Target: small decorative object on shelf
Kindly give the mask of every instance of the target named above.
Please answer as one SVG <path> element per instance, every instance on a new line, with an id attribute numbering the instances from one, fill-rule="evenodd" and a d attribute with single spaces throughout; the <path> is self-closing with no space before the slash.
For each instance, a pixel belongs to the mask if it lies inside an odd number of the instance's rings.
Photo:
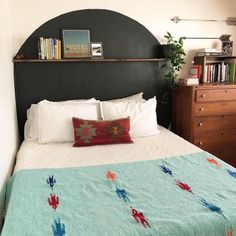
<path id="1" fill-rule="evenodd" d="M 24 55 L 22 54 L 17 54 L 14 58 L 14 60 L 24 60 Z"/>
<path id="2" fill-rule="evenodd" d="M 190 75 L 193 77 L 200 79 L 202 75 L 202 66 L 200 65 L 192 65 L 190 69 Z"/>
<path id="3" fill-rule="evenodd" d="M 102 42 L 91 42 L 91 53 L 92 59 L 103 59 L 103 46 Z"/>
<path id="4" fill-rule="evenodd" d="M 89 58 L 91 57 L 90 48 L 90 30 L 80 29 L 64 29 L 62 30 L 63 50 L 63 58 Z"/>
<path id="5" fill-rule="evenodd" d="M 233 48 L 233 41 L 232 41 L 229 39 L 231 35 L 230 35 L 224 34 L 226 35 L 222 35 L 220 38 L 220 39 L 222 43 L 222 54 L 225 56 L 232 56 Z"/>
<path id="6" fill-rule="evenodd" d="M 48 38 L 40 37 L 38 43 L 38 59 L 43 60 L 57 60 L 61 59 L 61 40 L 54 38 Z"/>

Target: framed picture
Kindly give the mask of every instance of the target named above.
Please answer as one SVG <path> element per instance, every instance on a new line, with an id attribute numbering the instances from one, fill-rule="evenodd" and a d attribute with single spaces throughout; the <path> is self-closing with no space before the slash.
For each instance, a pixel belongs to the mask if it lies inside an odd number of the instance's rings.
<path id="1" fill-rule="evenodd" d="M 92 42 L 91 45 L 91 54 L 92 58 L 101 58 L 102 60 L 103 56 L 103 46 L 102 42 Z"/>
<path id="2" fill-rule="evenodd" d="M 91 57 L 90 48 L 90 32 L 89 30 L 77 29 L 62 29 L 63 51 L 63 58 L 87 58 Z"/>

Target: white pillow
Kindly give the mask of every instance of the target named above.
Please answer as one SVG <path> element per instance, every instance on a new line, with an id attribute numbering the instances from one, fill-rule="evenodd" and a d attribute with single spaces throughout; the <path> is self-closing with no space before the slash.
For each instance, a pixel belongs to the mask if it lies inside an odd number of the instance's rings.
<path id="1" fill-rule="evenodd" d="M 120 118 L 124 118 L 128 116 L 130 117 L 130 133 L 132 137 L 140 137 L 156 135 L 160 133 L 159 127 L 157 123 L 156 112 L 156 97 L 153 98 L 146 101 L 130 101 L 114 103 L 115 102 L 102 102 L 100 103 L 102 119 L 107 120 L 111 120 Z"/>
<path id="2" fill-rule="evenodd" d="M 38 140 L 39 132 L 39 126 L 38 128 L 39 120 L 39 113 L 38 115 L 39 105 L 37 104 L 32 104 L 30 108 L 27 111 L 27 119 L 24 128 L 24 136 L 25 140 L 29 140 L 33 141 Z M 77 103 L 97 102 L 95 98 L 90 98 L 92 99 L 70 100 L 58 102 L 53 102 L 45 100 L 43 100 L 44 102 L 53 103 L 63 104 L 72 103 L 76 102 Z"/>
<path id="3" fill-rule="evenodd" d="M 143 92 L 141 92 L 130 96 L 118 99 L 108 100 L 110 102 L 116 102 L 127 101 L 134 100 L 141 101 L 145 101 L 145 99 L 143 99 Z"/>
<path id="4" fill-rule="evenodd" d="M 74 142 L 74 135 L 72 121 L 72 117 L 79 117 L 83 119 L 94 120 L 98 120 L 98 107 L 99 109 L 98 103 L 58 103 L 39 102 L 39 143 L 43 144 L 53 142 Z"/>

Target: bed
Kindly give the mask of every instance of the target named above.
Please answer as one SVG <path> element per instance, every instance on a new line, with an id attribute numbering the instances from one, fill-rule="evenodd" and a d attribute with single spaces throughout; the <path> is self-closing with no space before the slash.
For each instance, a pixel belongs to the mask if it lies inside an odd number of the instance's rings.
<path id="1" fill-rule="evenodd" d="M 74 62 L 66 63 L 31 63 L 27 62 L 15 62 L 15 79 L 18 117 L 21 139 L 23 140 L 27 109 L 33 104 L 45 99 L 55 101 L 96 97 L 100 100 L 107 100 L 130 95 L 142 91 L 145 99 L 157 96 L 157 115 L 160 133 L 143 137 L 132 137 L 133 143 L 88 146 L 75 148 L 72 142 L 59 143 L 49 142 L 40 145 L 38 141 L 23 141 L 17 156 L 14 172 L 7 186 L 5 223 L 1 235 L 6 236 L 50 235 L 54 236 L 75 235 L 89 236 L 98 235 L 174 235 L 188 236 L 205 235 L 233 235 L 236 230 L 236 173 L 234 168 L 217 158 L 182 139 L 168 130 L 170 115 L 170 103 L 161 103 L 162 94 L 168 92 L 162 77 L 161 66 L 148 62 L 117 62 L 113 64 L 87 62 L 80 64 Z M 108 47 L 112 36 L 123 34 L 126 51 L 120 49 L 121 45 L 117 41 L 112 53 L 125 53 L 119 57 L 152 58 L 158 44 L 149 31 L 133 20 L 115 12 L 103 10 L 85 10 L 70 13 L 60 16 L 44 24 L 31 35 L 18 52 L 32 58 L 35 52 L 32 46 L 39 35 L 46 32 L 57 32 L 58 27 L 62 28 L 90 19 L 86 28 L 91 28 L 95 38 L 107 43 Z M 108 21 L 114 26 L 105 32 L 101 28 Z M 79 73 L 83 70 L 83 77 L 75 79 L 73 73 Z M 140 41 L 139 51 L 135 42 L 144 37 L 146 42 Z"/>
<path id="2" fill-rule="evenodd" d="M 73 148 L 70 143 L 41 145 L 36 142 L 24 141 L 18 153 L 14 174 L 8 186 L 9 199 L 5 224 L 1 235 L 233 235 L 236 219 L 235 206 L 236 194 L 235 189 L 236 185 L 234 168 L 206 152 L 191 144 L 161 126 L 161 134 L 154 136 L 135 139 L 133 144 L 122 144 L 77 148 Z"/>

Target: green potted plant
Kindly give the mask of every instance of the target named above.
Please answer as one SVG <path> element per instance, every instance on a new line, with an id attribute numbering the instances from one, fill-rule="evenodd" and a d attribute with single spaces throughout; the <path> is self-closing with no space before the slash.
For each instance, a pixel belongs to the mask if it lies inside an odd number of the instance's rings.
<path id="1" fill-rule="evenodd" d="M 184 58 L 182 57 L 186 55 L 183 46 L 184 38 L 182 37 L 178 38 L 180 39 L 175 39 L 168 31 L 167 33 L 164 37 L 167 39 L 167 43 L 166 45 L 162 45 L 163 51 L 164 56 L 169 60 L 169 64 L 168 73 L 165 75 L 164 76 L 168 81 L 169 82 L 171 87 L 174 87 L 176 79 L 178 78 L 179 73 L 182 68 L 182 65 L 185 64 Z M 165 63 L 164 67 L 168 66 Z"/>

